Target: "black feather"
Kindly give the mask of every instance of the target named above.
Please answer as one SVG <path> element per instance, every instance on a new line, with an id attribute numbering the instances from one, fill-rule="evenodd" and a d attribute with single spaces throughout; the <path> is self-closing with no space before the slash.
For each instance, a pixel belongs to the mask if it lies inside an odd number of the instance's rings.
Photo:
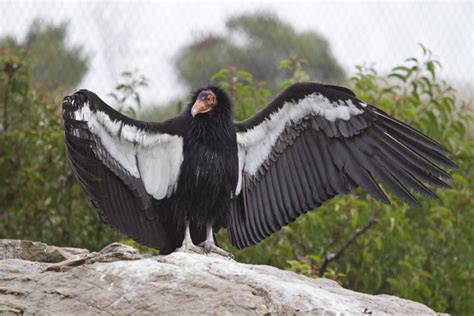
<path id="1" fill-rule="evenodd" d="M 411 190 L 433 197 L 437 197 L 423 182 L 437 186 L 448 186 L 440 178 L 450 178 L 450 174 L 438 166 L 457 167 L 446 155 L 447 151 L 442 145 L 372 106 L 362 104 L 348 88 L 312 83 L 299 83 L 290 87 L 277 96 L 261 111 L 244 122 L 233 123 L 231 102 L 224 91 L 213 86 L 200 89 L 194 93 L 187 108 L 178 117 L 159 123 L 138 121 L 128 118 L 111 108 L 90 91 L 82 90 L 70 97 L 66 97 L 63 106 L 65 145 L 76 177 L 90 197 L 100 216 L 105 222 L 143 244 L 159 248 L 165 255 L 181 245 L 186 224 L 190 222 L 193 242 L 198 243 L 206 238 L 205 226 L 210 224 L 214 229 L 227 228 L 232 243 L 239 248 L 250 246 L 265 238 L 303 214 L 338 194 L 348 193 L 358 185 L 382 202 L 389 202 L 379 183 L 404 201 L 414 205 L 419 205 Z M 123 157 L 114 157 L 97 131 L 89 130 L 100 121 L 87 122 L 77 118 L 76 111 L 82 110 L 89 115 L 105 115 L 116 126 L 103 129 L 111 139 L 118 139 L 116 146 L 128 141 L 121 135 L 125 130 L 140 133 L 133 143 L 136 164 L 140 165 L 141 138 L 154 139 L 166 134 L 182 142 L 175 146 L 182 146 L 182 160 L 176 182 L 167 187 L 176 189 L 159 201 L 148 194 L 142 175 L 148 171 L 140 168 L 139 172 L 121 164 Z M 299 106 L 298 102 L 312 95 L 308 102 L 318 102 L 319 96 L 335 106 L 354 106 L 358 109 L 348 117 L 327 120 L 326 108 L 304 106 L 301 116 L 297 109 L 290 115 L 273 115 L 286 107 L 285 111 Z M 191 110 L 197 99 L 214 93 L 215 99 L 209 111 L 192 116 Z M 242 182 L 241 191 L 235 192 L 240 172 Z M 244 164 L 239 167 L 239 155 L 244 158 Z M 260 128 L 260 132 L 252 134 L 254 128 Z M 254 153 L 262 149 L 270 152 Z M 243 141 L 238 143 L 237 133 Z M 260 138 L 251 140 L 253 134 Z M 273 122 L 280 118 L 284 122 Z M 161 147 L 161 139 L 156 144 Z"/>

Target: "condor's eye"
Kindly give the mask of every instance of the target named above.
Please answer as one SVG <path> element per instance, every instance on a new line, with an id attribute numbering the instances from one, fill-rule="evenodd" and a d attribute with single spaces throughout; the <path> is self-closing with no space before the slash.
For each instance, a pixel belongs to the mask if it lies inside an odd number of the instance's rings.
<path id="1" fill-rule="evenodd" d="M 208 104 L 210 105 L 214 105 L 216 102 L 215 95 L 213 94 L 208 94 L 207 99 Z"/>

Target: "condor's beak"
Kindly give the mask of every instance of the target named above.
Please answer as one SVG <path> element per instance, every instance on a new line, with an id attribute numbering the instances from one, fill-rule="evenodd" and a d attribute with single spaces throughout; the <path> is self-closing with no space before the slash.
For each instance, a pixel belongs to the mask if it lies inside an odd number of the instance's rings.
<path id="1" fill-rule="evenodd" d="M 191 113 L 193 117 L 200 113 L 205 113 L 210 111 L 211 110 L 211 106 L 209 106 L 207 102 L 202 100 L 197 100 L 194 104 L 191 110 Z"/>
<path id="2" fill-rule="evenodd" d="M 198 114 L 202 113 L 206 113 L 210 111 L 215 104 L 216 103 L 216 99 L 215 94 L 211 91 L 205 90 L 200 93 L 197 99 L 193 105 L 191 111 L 192 116 L 194 117 Z"/>

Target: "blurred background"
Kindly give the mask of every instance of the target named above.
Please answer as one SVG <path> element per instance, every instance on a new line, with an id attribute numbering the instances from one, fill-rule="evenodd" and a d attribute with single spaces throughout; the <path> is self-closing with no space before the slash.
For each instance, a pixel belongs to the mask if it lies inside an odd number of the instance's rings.
<path id="1" fill-rule="evenodd" d="M 421 43 L 432 50 L 443 65 L 443 79 L 449 80 L 460 92 L 472 96 L 474 78 L 473 33 L 473 5 L 471 1 L 359 2 L 269 3 L 229 2 L 161 3 L 145 1 L 4 1 L 0 1 L 0 45 L 23 45 L 31 48 L 30 57 L 48 61 L 46 73 L 38 66 L 35 75 L 39 80 L 58 81 L 94 91 L 109 101 L 107 94 L 114 89 L 122 71 L 136 71 L 149 79 L 150 88 L 142 93 L 144 105 L 163 105 L 188 93 L 189 89 L 208 83 L 210 75 L 229 63 L 255 71 L 257 79 L 277 80 L 275 62 L 291 54 L 306 58 L 316 79 L 331 82 L 341 82 L 354 71 L 354 66 L 364 64 L 372 65 L 382 72 L 388 72 L 392 67 L 418 51 L 417 43 Z"/>
<path id="2" fill-rule="evenodd" d="M 210 83 L 222 86 L 234 98 L 236 119 L 244 119 L 265 105 L 273 95 L 294 82 L 311 80 L 344 85 L 354 90 L 359 97 L 423 131 L 449 148 L 459 169 L 452 171 L 451 189 L 437 190 L 438 201 L 419 197 L 422 207 L 417 210 L 395 199 L 389 207 L 374 201 L 362 191 L 331 200 L 256 246 L 238 252 L 228 243 L 224 230 L 219 235 L 220 242 L 242 262 L 269 264 L 313 277 L 323 276 L 337 281 L 347 288 L 363 292 L 392 294 L 424 303 L 438 311 L 462 315 L 474 314 L 474 174 L 473 169 L 474 1 L 398 1 L 232 2 L 73 1 L 0 1 L 0 238 L 32 239 L 58 245 L 84 247 L 95 251 L 113 241 L 129 243 L 147 252 L 157 253 L 137 244 L 103 225 L 87 197 L 75 180 L 66 157 L 63 143 L 60 106 L 62 97 L 80 88 L 92 90 L 111 105 L 130 116 L 148 120 L 164 120 L 182 111 L 192 90 Z"/>

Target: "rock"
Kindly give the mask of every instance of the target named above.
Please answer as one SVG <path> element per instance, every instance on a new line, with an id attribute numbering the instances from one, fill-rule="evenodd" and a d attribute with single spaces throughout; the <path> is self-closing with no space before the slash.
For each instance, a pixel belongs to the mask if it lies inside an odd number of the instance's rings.
<path id="1" fill-rule="evenodd" d="M 0 260 L 9 259 L 20 259 L 29 261 L 46 262 L 52 262 L 52 263 L 64 261 L 80 254 L 89 253 L 89 251 L 85 249 L 75 248 L 50 246 L 40 242 L 35 242 L 26 240 L 22 240 L 0 239 Z"/>
<path id="2" fill-rule="evenodd" d="M 96 253 L 90 253 L 85 250 L 78 250 L 61 262 L 51 263 L 51 258 L 39 260 L 44 249 L 55 249 L 60 253 L 72 253 L 64 248 L 51 247 L 44 244 L 10 240 L 2 240 L 2 248 L 9 250 L 1 253 L 0 268 L 0 314 L 14 315 L 23 314 L 78 314 L 82 315 L 109 314 L 217 314 L 295 314 L 336 315 L 370 314 L 375 315 L 397 314 L 436 315 L 434 311 L 422 304 L 387 295 L 368 295 L 345 289 L 335 282 L 327 279 L 312 279 L 287 271 L 280 270 L 269 266 L 243 264 L 219 256 L 182 253 L 146 258 L 142 257 L 134 248 L 119 244 L 113 244 Z M 18 255 L 11 249 L 19 249 Z M 17 246 L 26 244 L 26 248 Z"/>
<path id="3" fill-rule="evenodd" d="M 130 260 L 141 259 L 142 257 L 137 250 L 132 247 L 118 243 L 113 243 L 103 248 L 99 253 L 81 253 L 57 264 L 49 266 L 47 269 L 49 271 L 66 271 L 72 267 L 86 264 L 90 264 L 96 262 L 111 262 L 119 260 Z"/>

